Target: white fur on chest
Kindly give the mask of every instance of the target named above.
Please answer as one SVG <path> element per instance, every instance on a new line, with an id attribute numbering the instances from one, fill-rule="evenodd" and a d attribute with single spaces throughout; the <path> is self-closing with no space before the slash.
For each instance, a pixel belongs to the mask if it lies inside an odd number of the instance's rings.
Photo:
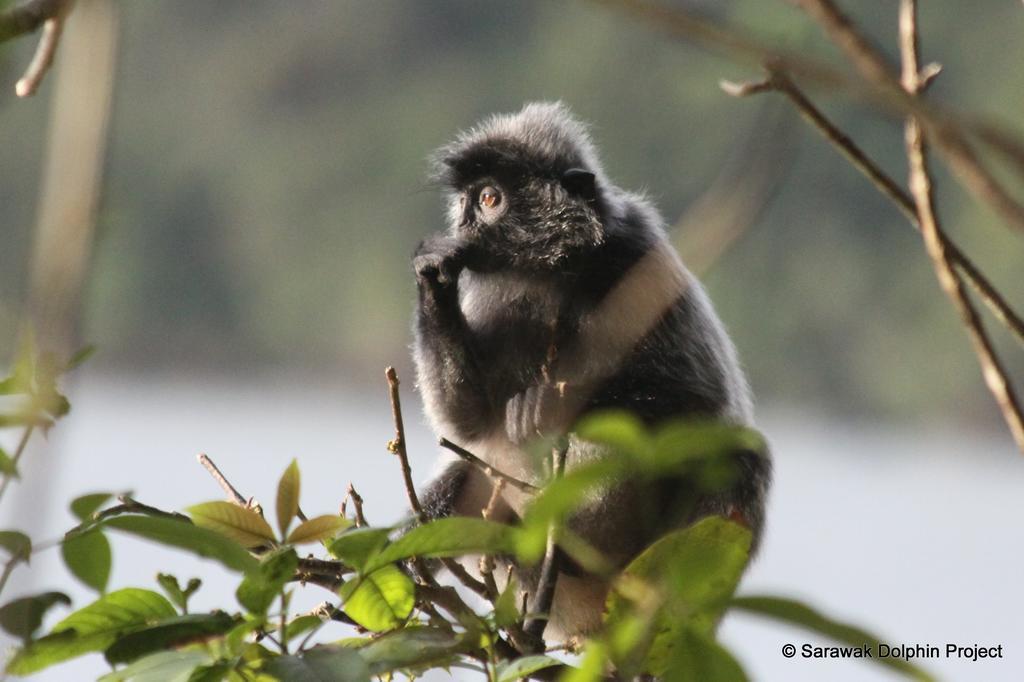
<path id="1" fill-rule="evenodd" d="M 535 317 L 555 319 L 561 298 L 553 281 L 545 277 L 517 272 L 482 273 L 464 270 L 459 278 L 459 297 L 460 307 L 470 329 L 478 329 L 507 312 L 514 306 L 526 303 Z"/>

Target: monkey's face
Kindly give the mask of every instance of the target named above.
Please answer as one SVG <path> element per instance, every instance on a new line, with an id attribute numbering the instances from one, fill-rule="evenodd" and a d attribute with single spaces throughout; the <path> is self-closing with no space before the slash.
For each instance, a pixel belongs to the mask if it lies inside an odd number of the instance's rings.
<path id="1" fill-rule="evenodd" d="M 573 268 L 574 263 L 603 242 L 604 234 L 599 198 L 593 174 L 575 167 L 559 173 L 534 173 L 525 165 L 506 158 L 506 163 L 474 168 L 476 172 L 464 175 L 449 197 L 449 217 L 452 233 L 470 243 L 479 254 L 477 269 L 502 269 L 508 267 L 541 270 Z"/>

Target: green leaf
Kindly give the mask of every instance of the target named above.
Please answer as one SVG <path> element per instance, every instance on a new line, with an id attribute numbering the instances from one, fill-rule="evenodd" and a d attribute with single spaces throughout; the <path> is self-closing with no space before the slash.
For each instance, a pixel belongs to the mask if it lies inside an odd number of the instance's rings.
<path id="1" fill-rule="evenodd" d="M 494 609 L 494 615 L 495 625 L 500 628 L 505 627 L 519 621 L 521 616 L 517 602 L 519 592 L 518 583 L 514 575 L 510 575 L 510 579 L 504 589 L 495 602 Z"/>
<path id="2" fill-rule="evenodd" d="M 104 492 L 81 496 L 73 500 L 70 505 L 71 512 L 82 522 L 86 522 L 91 520 L 94 513 L 98 510 L 109 500 L 113 497 L 113 493 Z"/>
<path id="3" fill-rule="evenodd" d="M 446 663 L 452 656 L 478 648 L 479 640 L 466 634 L 461 636 L 450 631 L 424 626 L 411 625 L 376 638 L 358 649 L 361 656 L 369 665 L 371 673 L 375 676 L 382 676 L 392 671 L 406 669 L 416 666 L 428 666 Z"/>
<path id="4" fill-rule="evenodd" d="M 344 606 L 345 613 L 363 627 L 373 631 L 383 631 L 397 627 L 410 615 L 415 602 L 414 585 L 410 578 L 394 565 L 387 565 L 363 577 L 354 579 L 343 585 L 340 591 Z"/>
<path id="5" fill-rule="evenodd" d="M 471 517 L 450 517 L 436 520 L 414 528 L 371 558 L 364 568 L 367 572 L 393 562 L 415 556 L 426 558 L 436 558 L 460 556 L 470 553 L 500 554 L 513 551 L 516 545 L 515 536 L 516 530 L 508 525 Z"/>
<path id="6" fill-rule="evenodd" d="M 685 627 L 679 634 L 679 640 L 675 645 L 670 664 L 665 671 L 663 679 L 667 682 L 746 682 L 749 678 L 734 657 L 708 634 Z"/>
<path id="7" fill-rule="evenodd" d="M 580 439 L 608 446 L 618 454 L 634 457 L 643 457 L 652 450 L 650 438 L 647 428 L 639 418 L 631 412 L 618 410 L 608 410 L 595 413 L 582 418 L 575 428 L 576 435 Z"/>
<path id="8" fill-rule="evenodd" d="M 704 490 L 711 491 L 723 489 L 732 484 L 740 473 L 736 455 L 742 452 L 764 452 L 766 448 L 763 438 L 757 431 L 749 428 L 720 422 L 682 420 L 670 422 L 657 431 L 654 437 L 653 457 L 642 462 L 643 471 L 649 475 L 693 473 L 694 479 Z"/>
<path id="9" fill-rule="evenodd" d="M 520 679 L 527 678 L 533 673 L 547 668 L 564 664 L 560 661 L 545 655 L 534 655 L 519 658 L 513 661 L 502 661 L 497 668 L 498 682 L 515 682 Z"/>
<path id="10" fill-rule="evenodd" d="M 559 524 L 582 503 L 590 492 L 614 479 L 630 466 L 627 459 L 609 457 L 579 466 L 546 486 L 531 502 L 524 515 L 517 539 L 516 552 L 524 563 L 534 563 L 542 557 L 546 546 L 549 527 L 553 523 Z"/>
<path id="11" fill-rule="evenodd" d="M 361 571 L 370 557 L 376 554 L 388 541 L 388 537 L 391 532 L 391 528 L 360 528 L 347 531 L 328 544 L 328 551 L 335 557 L 355 569 Z"/>
<path id="12" fill-rule="evenodd" d="M 11 558 L 27 562 L 32 552 L 32 545 L 31 538 L 27 535 L 19 531 L 4 530 L 6 531 L 0 531 L 0 546 L 7 550 Z"/>
<path id="13" fill-rule="evenodd" d="M 286 542 L 290 544 L 300 544 L 327 540 L 333 537 L 341 531 L 351 526 L 352 522 L 343 516 L 335 515 L 321 515 L 305 521 L 295 528 L 288 536 Z"/>
<path id="14" fill-rule="evenodd" d="M 70 371 L 77 368 L 87 360 L 95 353 L 97 349 L 95 345 L 90 344 L 85 346 L 84 346 L 74 353 L 65 365 L 65 371 Z"/>
<path id="15" fill-rule="evenodd" d="M 188 677 L 186 682 L 221 682 L 232 670 L 235 666 L 235 662 L 220 662 L 212 664 L 200 666 L 194 669 Z M 246 679 L 239 677 L 238 679 Z"/>
<path id="16" fill-rule="evenodd" d="M 273 543 L 275 539 L 272 528 L 257 512 L 225 501 L 215 501 L 192 506 L 186 509 L 196 525 L 213 530 L 233 539 L 246 548 L 258 547 Z"/>
<path id="17" fill-rule="evenodd" d="M 96 529 L 77 534 L 65 539 L 61 546 L 62 557 L 70 572 L 86 585 L 100 593 L 105 592 L 110 576 L 112 561 L 112 554 L 109 542 L 103 533 Z"/>
<path id="18" fill-rule="evenodd" d="M 609 595 L 606 607 L 608 624 L 622 623 L 631 630 L 632 613 L 653 612 L 653 640 L 643 659 L 644 672 L 660 676 L 668 669 L 674 648 L 678 646 L 685 629 L 710 636 L 736 586 L 748 560 L 751 537 L 749 530 L 719 517 L 708 517 L 687 528 L 668 534 L 656 542 L 630 563 Z M 612 654 L 621 667 L 628 667 L 640 652 L 630 651 L 638 641 L 647 641 L 645 637 L 622 635 L 629 645 L 613 647 Z"/>
<path id="19" fill-rule="evenodd" d="M 300 473 L 297 463 L 294 458 L 279 480 L 276 501 L 276 510 L 281 538 L 285 538 L 292 520 L 296 515 L 299 507 L 300 485 Z"/>
<path id="20" fill-rule="evenodd" d="M 197 578 L 191 578 L 188 582 L 186 588 L 182 589 L 178 580 L 175 576 L 168 574 L 158 573 L 157 577 L 157 581 L 173 603 L 186 613 L 188 601 L 192 594 L 201 587 L 202 581 Z"/>
<path id="21" fill-rule="evenodd" d="M 286 624 L 287 639 L 290 641 L 294 638 L 322 625 L 324 622 L 319 616 L 313 615 L 305 615 L 295 618 Z"/>
<path id="22" fill-rule="evenodd" d="M 16 478 L 21 478 L 16 465 L 16 464 L 11 456 L 0 446 L 0 474 Z"/>
<path id="23" fill-rule="evenodd" d="M 237 543 L 218 532 L 199 527 L 182 520 L 152 516 L 128 515 L 108 519 L 103 522 L 103 526 L 113 528 L 163 544 L 187 550 L 202 557 L 214 559 L 229 569 L 242 572 L 254 571 L 258 565 L 258 561 Z"/>
<path id="24" fill-rule="evenodd" d="M 182 610 L 186 610 L 187 601 L 184 593 L 176 577 L 170 574 L 158 573 L 156 578 L 158 583 L 173 603 Z"/>
<path id="25" fill-rule="evenodd" d="M 195 578 L 190 578 L 186 586 L 183 591 L 183 594 L 186 599 L 190 598 L 197 590 L 201 587 L 202 583 L 201 579 L 193 577 Z"/>
<path id="26" fill-rule="evenodd" d="M 730 607 L 801 627 L 812 632 L 818 633 L 839 642 L 856 646 L 871 645 L 877 652 L 877 647 L 881 640 L 873 634 L 858 627 L 840 622 L 827 617 L 818 611 L 796 600 L 767 596 L 748 596 L 733 598 Z M 871 659 L 878 663 L 898 671 L 911 678 L 927 682 L 934 679 L 930 673 L 900 658 L 889 657 Z"/>
<path id="27" fill-rule="evenodd" d="M 8 674 L 26 675 L 87 653 L 104 650 L 126 634 L 175 616 L 175 609 L 164 597 L 155 592 L 134 588 L 126 588 L 108 594 L 70 615 L 55 626 L 50 634 L 29 644 L 18 651 L 8 664 L 7 669 Z"/>
<path id="28" fill-rule="evenodd" d="M 35 361 L 36 357 L 35 342 L 30 329 L 22 342 L 14 363 L 11 369 L 11 374 L 0 382 L 0 395 L 9 395 L 23 393 L 29 393 L 33 392 L 34 377 L 36 372 Z"/>
<path id="29" fill-rule="evenodd" d="M 306 651 L 301 655 L 276 657 L 268 661 L 263 671 L 284 682 L 369 682 L 370 672 L 366 663 L 356 651 L 342 647 L 317 646 Z"/>
<path id="30" fill-rule="evenodd" d="M 97 682 L 192 682 L 192 672 L 199 666 L 210 662 L 210 654 L 194 648 L 180 651 L 162 651 L 140 658 L 125 668 L 110 673 L 99 678 Z"/>
<path id="31" fill-rule="evenodd" d="M 38 595 L 20 598 L 12 601 L 0 607 L 0 627 L 10 635 L 20 638 L 27 644 L 31 638 L 41 625 L 43 618 L 47 611 L 57 604 L 70 605 L 72 600 L 65 594 L 58 592 L 47 592 Z"/>
<path id="32" fill-rule="evenodd" d="M 177 616 L 163 620 L 154 625 L 144 628 L 120 637 L 104 651 L 104 656 L 111 665 L 131 662 L 144 656 L 162 650 L 181 647 L 189 643 L 205 640 L 213 636 L 223 635 L 237 623 L 236 619 L 223 612 L 216 612 L 208 614 L 193 614 Z"/>
<path id="33" fill-rule="evenodd" d="M 605 672 L 608 660 L 608 649 L 604 642 L 596 639 L 588 641 L 578 667 L 571 668 L 564 674 L 560 676 L 560 682 L 602 682 L 605 678 Z"/>
<path id="34" fill-rule="evenodd" d="M 236 591 L 237 600 L 250 612 L 259 615 L 265 614 L 270 605 L 293 576 L 298 565 L 298 556 L 292 547 L 269 552 L 260 562 L 258 569 L 246 575 Z"/>

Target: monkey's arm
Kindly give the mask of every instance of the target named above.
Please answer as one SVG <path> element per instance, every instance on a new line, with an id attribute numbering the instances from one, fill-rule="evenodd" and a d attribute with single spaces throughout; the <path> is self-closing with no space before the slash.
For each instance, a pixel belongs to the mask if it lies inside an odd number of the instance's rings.
<path id="1" fill-rule="evenodd" d="M 419 295 L 416 328 L 416 346 L 418 377 L 425 400 L 433 406 L 435 412 L 454 428 L 459 438 L 472 438 L 489 425 L 493 411 L 480 368 L 478 354 L 473 344 L 473 336 L 467 325 L 459 304 L 458 278 L 471 257 L 470 248 L 461 240 L 443 235 L 437 235 L 422 242 L 413 260 Z"/>

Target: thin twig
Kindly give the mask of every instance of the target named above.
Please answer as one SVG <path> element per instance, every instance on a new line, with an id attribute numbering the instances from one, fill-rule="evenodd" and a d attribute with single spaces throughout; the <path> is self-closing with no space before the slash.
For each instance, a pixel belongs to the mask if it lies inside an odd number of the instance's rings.
<path id="1" fill-rule="evenodd" d="M 352 568 L 338 561 L 332 560 L 319 559 L 312 557 L 299 558 L 298 569 L 299 573 L 329 577 L 338 577 L 339 579 L 343 576 L 355 572 Z"/>
<path id="2" fill-rule="evenodd" d="M 17 82 L 15 88 L 17 96 L 26 97 L 35 93 L 53 62 L 63 30 L 64 24 L 74 0 L 32 0 L 0 14 L 0 42 L 42 28 L 41 35 L 32 59 L 23 75 Z"/>
<path id="3" fill-rule="evenodd" d="M 197 458 L 204 467 L 217 482 L 228 496 L 228 501 L 245 508 L 255 511 L 261 515 L 263 514 L 262 507 L 254 497 L 245 498 L 227 479 L 219 469 L 206 454 L 200 454 Z M 296 515 L 303 523 L 309 519 L 300 507 L 296 507 Z"/>
<path id="4" fill-rule="evenodd" d="M 45 20 L 37 48 L 23 76 L 16 82 L 15 91 L 18 97 L 27 97 L 33 95 L 37 90 L 43 78 L 52 65 L 63 30 L 64 24 L 64 17 L 56 17 Z"/>
<path id="5" fill-rule="evenodd" d="M 199 454 L 197 458 L 201 465 L 206 469 L 227 495 L 230 501 L 239 506 L 248 507 L 248 501 L 226 478 L 219 469 L 206 454 Z"/>
<path id="6" fill-rule="evenodd" d="M 399 394 L 399 380 L 394 367 L 387 367 L 385 373 L 389 388 L 389 392 L 395 431 L 395 438 L 387 443 L 387 449 L 399 457 L 407 496 L 410 506 L 418 522 L 423 524 L 426 519 L 413 483 L 406 445 L 404 427 Z"/>
<path id="7" fill-rule="evenodd" d="M 342 503 L 341 508 L 341 515 L 345 516 L 347 503 L 348 499 L 352 501 L 354 509 L 355 524 L 357 528 L 366 527 L 369 525 L 365 517 L 363 509 L 363 499 L 358 493 L 351 482 L 349 483 L 345 499 Z"/>
<path id="8" fill-rule="evenodd" d="M 824 114 L 792 80 L 787 74 L 772 67 L 768 67 L 769 78 L 749 84 L 723 83 L 724 91 L 737 96 L 745 96 L 772 90 L 780 92 L 790 100 L 804 118 L 883 194 L 893 201 L 915 229 L 921 230 L 913 197 L 907 192 Z M 940 233 L 949 259 L 955 264 L 998 320 L 1017 337 L 1019 342 L 1024 343 L 1024 321 L 980 270 L 944 233 Z"/>
<path id="9" fill-rule="evenodd" d="M 66 12 L 66 7 L 70 4 L 70 0 L 30 0 L 0 13 L 0 43 L 16 37 L 36 31 L 49 19 Z"/>
<path id="10" fill-rule="evenodd" d="M 964 288 L 962 282 L 954 271 L 942 237 L 942 229 L 935 211 L 933 191 L 921 122 L 912 116 L 907 119 L 905 135 L 909 169 L 909 184 L 913 195 L 925 245 L 942 288 L 957 309 L 968 331 L 983 371 L 983 376 L 1005 419 L 1018 448 L 1024 453 L 1024 419 L 1018 399 L 1004 369 Z M 916 24 L 916 0 L 900 0 L 900 48 L 902 59 L 902 84 L 909 94 L 916 94 L 920 86 L 918 59 L 918 38 Z"/>
<path id="11" fill-rule="evenodd" d="M 452 442 L 446 438 L 442 437 L 439 441 L 439 445 L 449 450 L 464 460 L 476 466 L 489 476 L 494 478 L 503 480 L 508 484 L 524 492 L 531 493 L 537 493 L 540 488 L 515 478 L 493 467 L 486 462 L 464 448 Z"/>
<path id="12" fill-rule="evenodd" d="M 493 557 L 489 554 L 483 554 L 479 561 L 479 570 L 488 594 L 488 599 L 495 603 L 498 596 L 498 589 L 493 574 L 495 563 Z M 482 517 L 486 520 L 492 520 L 506 483 L 505 479 L 498 479 L 494 481 L 490 498 L 482 511 Z"/>
<path id="13" fill-rule="evenodd" d="M 20 439 L 12 456 L 10 465 L 11 471 L 3 475 L 2 483 L 0 481 L 0 498 L 2 498 L 10 483 L 16 476 L 17 468 L 20 460 L 27 447 L 36 426 L 30 423 L 25 429 Z"/>
<path id="14" fill-rule="evenodd" d="M 556 540 L 557 536 L 557 527 L 553 522 L 548 531 L 547 545 L 534 595 L 529 610 L 531 617 L 525 623 L 524 630 L 528 637 L 539 641 L 538 653 L 544 650 L 543 634 L 549 620 L 559 573 L 559 554 Z M 552 469 L 554 478 L 562 477 L 568 448 L 567 444 L 553 449 L 552 456 Z"/>
<path id="15" fill-rule="evenodd" d="M 481 581 L 475 578 L 459 563 L 455 560 L 450 558 L 442 558 L 441 563 L 461 584 L 481 597 L 490 601 L 491 597 L 486 585 Z"/>
<path id="16" fill-rule="evenodd" d="M 917 91 L 909 92 L 905 90 L 884 57 L 838 8 L 831 0 L 792 0 L 819 24 L 842 51 L 865 80 L 875 85 L 880 92 L 888 94 L 906 114 L 914 116 L 960 181 L 976 199 L 993 207 L 1012 226 L 1024 231 L 1024 206 L 1013 197 L 988 169 L 983 166 L 968 142 L 960 126 L 949 117 L 941 114 L 920 99 Z"/>
<path id="17" fill-rule="evenodd" d="M 165 518 L 191 523 L 193 522 L 188 516 L 175 512 L 168 512 L 140 502 L 126 495 L 120 495 L 116 497 L 120 504 L 94 513 L 89 521 L 81 525 L 92 524 L 107 518 L 126 513 L 136 513 Z"/>
<path id="18" fill-rule="evenodd" d="M 394 367 L 387 367 L 385 373 L 389 389 L 389 394 L 395 430 L 395 438 L 387 443 L 387 449 L 399 457 L 408 501 L 417 522 L 423 524 L 427 519 L 419 500 L 412 477 L 411 467 L 408 458 L 399 391 L 399 380 Z M 483 585 L 467 574 L 462 568 L 449 559 L 443 559 L 442 563 L 460 580 L 466 579 L 467 586 L 477 591 L 483 590 Z M 417 575 L 424 584 L 436 587 L 437 583 L 429 569 L 420 557 L 412 557 L 410 562 Z"/>

